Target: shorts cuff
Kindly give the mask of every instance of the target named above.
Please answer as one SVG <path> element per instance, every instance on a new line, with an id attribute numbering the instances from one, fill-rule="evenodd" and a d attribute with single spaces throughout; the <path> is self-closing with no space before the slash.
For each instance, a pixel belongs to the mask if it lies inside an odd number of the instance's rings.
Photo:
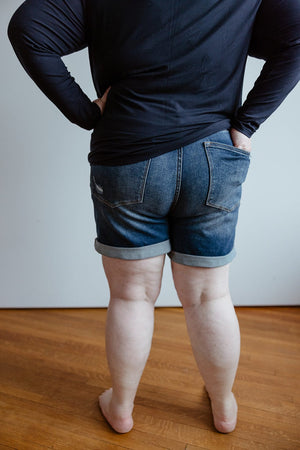
<path id="1" fill-rule="evenodd" d="M 148 258 L 158 256 L 170 252 L 171 248 L 170 241 L 168 240 L 158 243 L 146 246 L 140 247 L 130 247 L 132 248 L 124 247 L 118 247 L 110 246 L 103 244 L 96 239 L 95 240 L 95 250 L 99 253 L 105 256 L 122 259 L 129 260 L 147 259 Z"/>
<path id="2" fill-rule="evenodd" d="M 229 263 L 233 260 L 236 255 L 235 248 L 229 254 L 222 256 L 216 256 L 212 257 L 208 256 L 204 256 L 192 255 L 180 253 L 173 251 L 167 254 L 170 258 L 170 259 L 177 263 L 190 266 L 211 268 L 218 267 L 225 265 Z"/>

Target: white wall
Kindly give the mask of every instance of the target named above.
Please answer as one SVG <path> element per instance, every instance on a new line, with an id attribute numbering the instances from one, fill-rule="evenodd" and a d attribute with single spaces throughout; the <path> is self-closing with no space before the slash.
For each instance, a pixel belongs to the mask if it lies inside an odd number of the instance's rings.
<path id="1" fill-rule="evenodd" d="M 1 77 L 1 102 L 0 227 L 1 263 L 0 278 L 1 292 L 0 307 L 98 307 L 107 305 L 108 290 L 101 264 L 101 259 L 93 247 L 95 232 L 92 203 L 89 188 L 89 166 L 87 160 L 90 133 L 69 123 L 62 115 L 38 89 L 24 71 L 13 52 L 6 34 L 7 25 L 12 14 L 22 1 L 10 0 L 0 4 L 0 20 L 1 28 L 0 45 L 2 58 Z M 232 264 L 231 283 L 233 298 L 236 305 L 262 305 L 299 304 L 300 280 L 299 274 L 300 258 L 299 231 L 300 227 L 299 190 L 300 145 L 298 136 L 300 87 L 298 86 L 279 109 L 261 128 L 253 138 L 253 148 L 252 164 L 244 190 L 236 241 L 237 257 Z M 86 50 L 64 59 L 70 71 L 89 96 L 94 100 L 95 94 L 91 81 Z M 179 305 L 172 283 L 168 259 L 162 291 L 157 305 Z M 260 69 L 261 62 L 250 59 L 246 75 L 245 92 L 249 89 Z"/>

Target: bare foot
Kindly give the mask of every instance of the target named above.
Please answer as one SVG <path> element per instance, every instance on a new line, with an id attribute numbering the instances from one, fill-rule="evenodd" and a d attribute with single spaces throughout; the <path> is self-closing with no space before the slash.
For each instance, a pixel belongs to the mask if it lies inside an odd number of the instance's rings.
<path id="1" fill-rule="evenodd" d="M 211 404 L 215 427 L 219 432 L 224 433 L 230 433 L 235 429 L 237 421 L 237 414 L 238 408 L 236 400 L 232 392 L 227 401 L 219 401 L 215 402 L 211 401 Z"/>
<path id="2" fill-rule="evenodd" d="M 124 410 L 124 407 L 116 405 L 113 405 L 112 400 L 112 387 L 102 393 L 99 397 L 99 405 L 103 415 L 113 429 L 119 433 L 126 433 L 130 431 L 133 426 L 132 411 Z"/>

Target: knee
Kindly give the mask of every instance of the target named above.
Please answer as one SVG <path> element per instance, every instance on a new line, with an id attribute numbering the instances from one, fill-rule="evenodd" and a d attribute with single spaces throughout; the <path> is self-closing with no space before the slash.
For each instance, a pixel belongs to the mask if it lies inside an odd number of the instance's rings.
<path id="1" fill-rule="evenodd" d="M 164 258 L 162 257 L 157 257 L 152 259 L 135 261 L 115 260 L 108 258 L 103 258 L 104 267 L 110 289 L 111 302 L 116 299 L 130 301 L 145 301 L 154 304 L 160 292 Z"/>
<path id="2" fill-rule="evenodd" d="M 226 289 L 217 291 L 212 287 L 208 287 L 196 293 L 186 290 L 182 292 L 177 291 L 179 299 L 181 304 L 184 309 L 197 307 L 205 303 L 211 302 L 219 300 L 223 300 L 229 296 L 229 290 Z"/>
<path id="3" fill-rule="evenodd" d="M 178 264 L 172 262 L 172 270 L 175 288 L 177 292 L 179 300 L 184 308 L 188 308 L 198 306 L 203 303 L 223 298 L 229 295 L 228 272 L 228 265 L 216 268 L 206 268 L 186 266 Z"/>
<path id="4" fill-rule="evenodd" d="M 151 282 L 147 285 L 141 283 L 140 284 L 138 280 L 132 279 L 130 283 L 126 283 L 122 286 L 118 286 L 114 289 L 113 287 L 111 290 L 111 301 L 118 299 L 119 300 L 123 300 L 129 302 L 138 302 L 143 301 L 154 305 L 159 295 L 160 291 L 160 285 L 151 285 Z"/>

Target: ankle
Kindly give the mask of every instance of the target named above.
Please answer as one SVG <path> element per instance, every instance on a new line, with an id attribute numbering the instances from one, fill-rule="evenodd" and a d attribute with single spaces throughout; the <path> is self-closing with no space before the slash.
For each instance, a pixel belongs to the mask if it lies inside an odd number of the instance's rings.
<path id="1" fill-rule="evenodd" d="M 229 402 L 234 398 L 234 394 L 232 392 L 228 392 L 230 393 L 220 395 L 220 394 L 211 395 L 209 394 L 210 399 L 212 403 L 216 405 L 216 406 L 225 404 Z"/>
<path id="2" fill-rule="evenodd" d="M 125 400 L 122 398 L 122 399 L 118 396 L 114 394 L 114 392 L 113 390 L 111 401 L 111 407 L 120 414 L 128 415 L 129 410 L 131 413 L 135 404 L 131 401 Z"/>

